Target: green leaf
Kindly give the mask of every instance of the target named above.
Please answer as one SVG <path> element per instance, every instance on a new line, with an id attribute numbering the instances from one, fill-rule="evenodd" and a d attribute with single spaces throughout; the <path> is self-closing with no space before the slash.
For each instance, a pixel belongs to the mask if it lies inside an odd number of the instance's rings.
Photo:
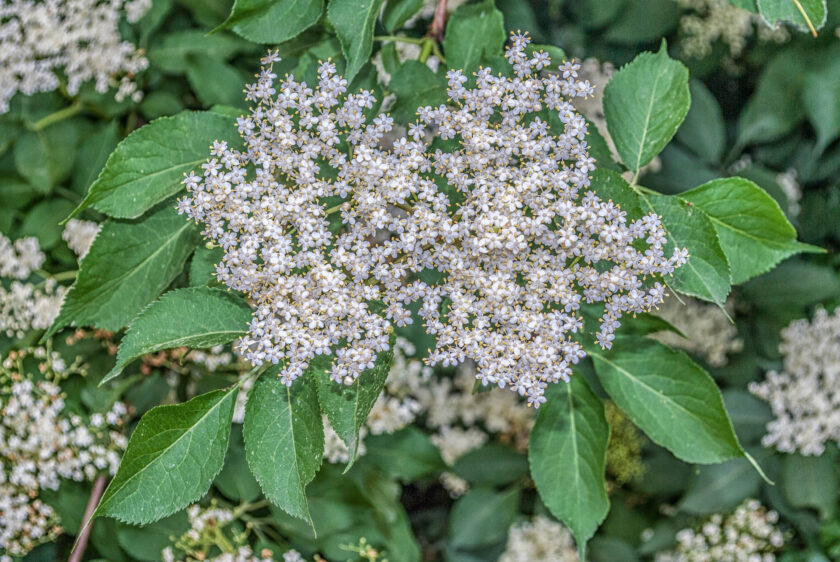
<path id="1" fill-rule="evenodd" d="M 77 166 L 74 171 L 72 181 L 74 189 L 82 194 L 86 193 L 88 189 L 106 162 L 108 157 L 117 145 L 119 139 L 116 120 L 103 127 L 95 134 L 86 140 L 79 152 L 79 161 L 85 165 Z"/>
<path id="2" fill-rule="evenodd" d="M 625 8 L 618 19 L 611 24 L 603 33 L 604 38 L 611 43 L 636 46 L 640 43 L 654 42 L 665 36 L 669 35 L 678 26 L 680 13 L 679 5 L 672 0 L 646 0 L 641 2 L 631 0 L 625 3 Z M 599 0 L 599 4 L 605 0 Z"/>
<path id="3" fill-rule="evenodd" d="M 220 60 L 227 60 L 240 51 L 248 48 L 248 44 L 233 36 L 218 33 L 210 35 L 200 30 L 185 30 L 167 34 L 159 45 L 150 48 L 148 55 L 151 67 L 173 73 L 185 73 L 190 64 L 190 55 L 201 54 Z"/>
<path id="4" fill-rule="evenodd" d="M 372 50 L 374 28 L 383 0 L 331 0 L 328 5 L 327 12 L 327 19 L 333 27 L 341 44 L 342 51 L 346 60 L 346 66 L 344 77 L 348 82 L 352 82 L 358 72 L 370 57 Z"/>
<path id="5" fill-rule="evenodd" d="M 223 469 L 216 478 L 214 484 L 224 495 L 233 500 L 241 502 L 254 502 L 261 494 L 260 487 L 249 470 L 246 459 L 244 441 L 240 424 L 234 424 L 231 431 L 230 443 Z"/>
<path id="6" fill-rule="evenodd" d="M 604 90 L 604 111 L 609 131 L 619 155 L 626 166 L 635 172 L 648 163 L 664 148 L 675 134 L 689 110 L 690 100 L 688 81 L 688 71 L 682 64 L 669 58 L 664 40 L 657 54 L 647 52 L 640 54 L 630 63 L 621 68 L 612 78 Z"/>
<path id="7" fill-rule="evenodd" d="M 238 385 L 228 389 L 215 391 L 198 396 L 183 404 L 156 407 L 145 414 L 133 432 L 118 470 L 101 499 L 93 516 L 107 516 L 132 524 L 147 524 L 172 514 L 201 498 L 208 490 L 213 480 L 222 468 L 228 444 L 232 416 Z"/>
<path id="8" fill-rule="evenodd" d="M 123 526 L 116 532 L 116 541 L 131 557 L 150 562 L 160 561 L 162 549 L 172 545 L 171 537 L 179 537 L 190 529 L 190 525 L 186 512 L 180 512 L 144 527 Z"/>
<path id="9" fill-rule="evenodd" d="M 691 100 L 691 106 L 685 119 L 676 134 L 677 140 L 698 156 L 705 162 L 711 164 L 718 164 L 723 155 L 726 145 L 726 135 L 725 126 L 721 109 L 715 97 L 699 79 L 692 79 L 689 85 Z"/>
<path id="10" fill-rule="evenodd" d="M 244 38 L 257 43 L 279 43 L 292 39 L 316 23 L 320 17 L 323 10 L 323 0 L 235 0 L 229 16 L 217 29 L 228 28 Z"/>
<path id="11" fill-rule="evenodd" d="M 806 75 L 803 71 L 792 72 L 791 69 L 801 69 L 806 63 L 801 53 L 790 50 L 783 50 L 767 64 L 758 82 L 755 92 L 745 105 L 738 119 L 738 132 L 736 146 L 733 153 L 750 144 L 770 142 L 783 136 L 792 130 L 804 116 L 804 104 L 799 100 Z"/>
<path id="12" fill-rule="evenodd" d="M 100 381 L 100 385 L 118 376 L 129 363 L 143 355 L 166 349 L 184 346 L 191 348 L 207 348 L 226 343 L 246 334 L 252 311 L 246 302 L 236 295 L 221 289 L 203 288 L 184 288 L 168 292 L 141 312 L 131 323 L 125 336 L 120 343 L 116 366 Z"/>
<path id="13" fill-rule="evenodd" d="M 103 170 L 71 217 L 90 206 L 103 213 L 115 218 L 137 218 L 158 203 L 183 189 L 182 178 L 210 156 L 209 148 L 216 139 L 238 145 L 239 139 L 234 118 L 214 112 L 199 112 L 185 111 L 174 116 L 160 118 L 133 132 L 120 143 L 108 159 Z"/>
<path id="14" fill-rule="evenodd" d="M 397 100 L 392 110 L 395 119 L 399 122 L 405 123 L 413 121 L 416 117 L 417 108 L 423 106 L 437 106 L 447 101 L 446 86 L 446 79 L 436 74 L 426 65 L 415 60 L 408 60 L 393 73 L 388 88 L 396 95 Z"/>
<path id="15" fill-rule="evenodd" d="M 683 497 L 678 506 L 680 510 L 696 515 L 709 515 L 715 513 L 726 512 L 735 508 L 746 498 L 755 496 L 758 492 L 761 482 L 761 478 L 746 458 L 731 460 L 720 464 L 698 467 L 691 487 L 687 494 Z"/>
<path id="16" fill-rule="evenodd" d="M 665 249 L 666 255 L 670 255 L 674 247 L 689 248 L 689 257 L 687 263 L 677 269 L 668 284 L 680 292 L 722 305 L 730 291 L 730 265 L 722 248 L 715 227 L 707 215 L 701 210 L 676 197 L 668 196 L 642 194 L 643 209 L 659 215 L 668 240 Z"/>
<path id="17" fill-rule="evenodd" d="M 520 490 L 516 486 L 497 494 L 493 489 L 477 488 L 469 491 L 456 501 L 452 509 L 449 525 L 450 544 L 454 547 L 471 548 L 489 545 L 504 539 L 518 512 L 520 496 Z"/>
<path id="18" fill-rule="evenodd" d="M 235 106 L 245 104 L 244 86 L 245 82 L 242 76 L 233 66 L 213 57 L 201 54 L 197 54 L 190 57 L 190 63 L 186 71 L 186 77 L 191 87 L 202 104 L 206 107 L 218 104 L 223 104 Z"/>
<path id="19" fill-rule="evenodd" d="M 199 246 L 194 254 L 190 265 L 189 276 L 189 284 L 194 287 L 220 285 L 215 275 L 217 264 L 221 262 L 224 255 L 224 251 L 221 247 L 217 246 L 210 248 L 203 246 Z"/>
<path id="20" fill-rule="evenodd" d="M 478 3 L 460 6 L 450 17 L 446 29 L 443 45 L 448 67 L 461 70 L 469 78 L 483 62 L 500 54 L 506 39 L 503 17 L 502 13 L 496 8 L 492 0 L 484 0 Z"/>
<path id="21" fill-rule="evenodd" d="M 630 336 L 618 336 L 611 350 L 606 351 L 596 346 L 589 346 L 585 349 L 593 359 L 599 380 L 608 394 L 633 422 L 655 442 L 668 449 L 677 457 L 687 462 L 702 464 L 716 463 L 744 456 L 723 403 L 720 392 L 710 376 L 684 353 L 647 338 Z"/>
<path id="22" fill-rule="evenodd" d="M 314 378 L 317 383 L 317 392 L 320 405 L 330 424 L 337 434 L 347 446 L 350 453 L 348 468 L 354 463 L 359 443 L 359 432 L 378 397 L 383 389 L 393 361 L 393 348 L 396 338 L 392 333 L 390 349 L 378 355 L 373 368 L 365 371 L 350 385 L 334 382 L 329 378 L 334 356 L 318 356 L 311 363 L 304 376 Z"/>
<path id="23" fill-rule="evenodd" d="M 831 267 L 795 259 L 791 259 L 778 267 L 744 285 L 741 289 L 741 294 L 750 302 L 760 308 L 770 311 L 778 311 L 781 304 L 786 308 L 798 309 L 840 296 L 840 280 Z"/>
<path id="24" fill-rule="evenodd" d="M 715 180 L 682 194 L 681 197 L 703 210 L 712 222 L 718 234 L 719 240 L 730 265 L 733 284 L 740 284 L 769 270 L 785 258 L 800 252 L 820 252 L 820 249 L 797 241 L 795 228 L 790 224 L 775 200 L 759 187 L 750 181 L 739 177 L 732 177 Z"/>
<path id="25" fill-rule="evenodd" d="M 458 458 L 452 468 L 452 472 L 472 484 L 483 485 L 504 485 L 512 483 L 528 474 L 528 465 L 527 458 L 522 454 L 508 447 L 495 443 L 491 443 L 465 453 Z"/>
<path id="26" fill-rule="evenodd" d="M 574 375 L 570 382 L 551 385 L 547 391 L 547 401 L 540 409 L 529 441 L 529 460 L 532 474 L 541 498 L 551 512 L 571 530 L 581 551 L 585 553 L 585 545 L 610 510 L 605 485 L 605 473 L 606 451 L 610 432 L 601 400 L 592 392 L 582 376 Z"/>
<path id="27" fill-rule="evenodd" d="M 406 482 L 412 481 L 424 476 L 446 468 L 437 448 L 430 440 L 427 434 L 412 425 L 393 433 L 368 436 L 365 441 L 367 452 L 364 458 L 394 477 Z"/>
<path id="28" fill-rule="evenodd" d="M 265 495 L 269 500 L 289 514 L 312 523 L 304 488 L 314 477 L 322 461 L 324 449 L 324 436 L 321 414 L 315 388 L 315 382 L 308 377 L 300 377 L 288 388 L 273 370 L 269 370 L 259 378 L 249 393 L 243 430 L 248 464 Z"/>
<path id="29" fill-rule="evenodd" d="M 187 258 L 192 251 L 198 238 L 197 228 L 180 216 L 172 206 L 165 205 L 141 221 L 124 222 L 106 221 L 81 266 L 76 280 L 66 295 L 59 315 L 43 338 L 48 338 L 65 326 L 92 326 L 111 331 L 119 330 L 128 324 L 140 310 L 159 295 L 171 282 L 181 270 Z"/>
<path id="30" fill-rule="evenodd" d="M 790 22 L 802 31 L 818 30 L 824 26 L 827 19 L 827 9 L 826 0 L 770 0 L 757 0 L 758 11 L 767 25 L 774 28 L 781 22 Z M 800 10 L 800 6 L 807 16 L 807 20 Z"/>
<path id="31" fill-rule="evenodd" d="M 803 102 L 806 115 L 817 134 L 817 145 L 816 150 L 820 152 L 830 145 L 840 134 L 840 55 L 835 49 L 831 55 L 827 55 L 826 59 L 818 70 L 807 74 L 803 91 Z"/>
<path id="32" fill-rule="evenodd" d="M 388 0 L 382 15 L 382 22 L 389 34 L 393 34 L 398 29 L 402 28 L 403 25 L 423 7 L 423 0 Z"/>
<path id="33" fill-rule="evenodd" d="M 836 451 L 832 448 L 828 448 L 821 456 L 804 456 L 797 454 L 785 455 L 782 462 L 781 488 L 785 497 L 794 508 L 816 508 L 824 520 L 832 517 L 837 511 L 837 499 L 840 488 L 836 461 L 837 457 Z"/>
<path id="34" fill-rule="evenodd" d="M 675 290 L 722 305 L 730 291 L 730 271 L 726 256 L 720 244 L 715 227 L 704 212 L 676 197 L 651 194 L 645 191 L 635 190 L 618 173 L 599 169 L 592 173 L 592 188 L 602 199 L 615 201 L 630 217 L 639 217 L 648 213 L 656 213 L 660 218 L 668 240 L 664 252 L 669 256 L 675 247 L 689 249 L 688 262 L 676 270 L 672 279 L 665 281 Z"/>

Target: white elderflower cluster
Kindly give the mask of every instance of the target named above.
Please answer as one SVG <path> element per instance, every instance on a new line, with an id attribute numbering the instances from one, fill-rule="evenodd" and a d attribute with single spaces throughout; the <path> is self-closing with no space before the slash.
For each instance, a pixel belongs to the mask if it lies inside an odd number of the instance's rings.
<path id="1" fill-rule="evenodd" d="M 776 554 L 784 543 L 784 535 L 778 527 L 778 514 L 763 507 L 759 501 L 754 499 L 747 499 L 729 515 L 716 514 L 707 519 L 698 529 L 686 528 L 677 533 L 677 546 L 675 551 L 657 554 L 655 562 L 775 562 Z"/>
<path id="2" fill-rule="evenodd" d="M 726 44 L 732 59 L 739 57 L 746 46 L 748 39 L 755 34 L 760 41 L 771 41 L 782 44 L 790 39 L 790 35 L 782 25 L 774 29 L 766 25 L 758 14 L 736 7 L 728 0 L 674 0 L 683 8 L 691 10 L 691 13 L 683 15 L 680 21 L 680 30 L 682 34 L 681 46 L 684 53 L 689 57 L 702 58 L 711 54 L 715 42 L 719 40 Z"/>
<path id="3" fill-rule="evenodd" d="M 579 66 L 566 61 L 558 73 L 540 74 L 551 62 L 545 52 L 526 55 L 527 36 L 515 35 L 506 53 L 514 76 L 494 75 L 487 67 L 477 71 L 474 88 L 466 88 L 467 77 L 455 69 L 448 73 L 450 105 L 419 108 L 417 122 L 387 150 L 378 145 L 394 124 L 388 115 L 369 116 L 376 101 L 370 92 L 347 93 L 347 85 L 330 62 L 322 63 L 315 88 L 287 76 L 277 84 L 270 65 L 279 58 L 267 55 L 257 82 L 247 87 L 247 98 L 257 106 L 238 122 L 246 147 L 243 152 L 216 141 L 200 176 L 193 173 L 184 180 L 190 194 L 179 202 L 179 210 L 204 226 L 203 232 L 226 252 L 216 271 L 218 278 L 232 288 L 248 293 L 256 309 L 241 351 L 254 364 L 285 362 L 281 377 L 288 384 L 301 375 L 314 356 L 337 352 L 330 378 L 350 385 L 387 348 L 390 330 L 412 322 L 406 305 L 419 299 L 425 327 L 438 340 L 428 362 L 447 366 L 473 359 L 480 382 L 511 389 L 539 407 L 547 384 L 569 380 L 572 365 L 586 355 L 572 336 L 583 326 L 577 312 L 582 302 L 603 302 L 607 306 L 596 340 L 609 348 L 622 314 L 646 311 L 660 303 L 666 291 L 659 281 L 645 279 L 670 274 L 687 260 L 687 251 L 678 248 L 666 258 L 664 231 L 655 213 L 632 220 L 612 202 L 601 201 L 588 187 L 595 161 L 587 154 L 586 123 L 567 99 L 592 94 L 591 85 L 578 79 Z M 564 131 L 552 132 L 539 112 L 557 111 Z M 441 273 L 442 281 L 429 284 L 416 276 L 427 269 Z M 448 151 L 425 141 L 429 130 Z"/>
<path id="4" fill-rule="evenodd" d="M 529 521 L 523 521 L 510 526 L 506 548 L 498 562 L 579 562 L 579 556 L 571 532 L 560 523 L 544 516 L 535 516 Z"/>
<path id="5" fill-rule="evenodd" d="M 741 351 L 743 347 L 743 341 L 738 335 L 737 328 L 717 305 L 703 303 L 695 299 L 684 298 L 682 303 L 675 298 L 669 298 L 664 301 L 657 314 L 678 329 L 685 337 L 670 331 L 656 333 L 653 338 L 671 346 L 702 357 L 712 367 L 722 367 L 728 363 L 727 355 Z M 734 308 L 731 300 L 724 305 L 730 316 Z"/>
<path id="6" fill-rule="evenodd" d="M 67 223 L 62 233 L 62 237 L 69 247 L 77 256 L 80 262 L 86 256 L 93 242 L 101 229 L 101 225 L 92 221 L 88 221 L 76 219 L 70 219 Z"/>
<path id="7" fill-rule="evenodd" d="M 45 260 L 45 256 L 40 248 L 37 238 L 32 237 L 22 238 L 13 242 L 0 233 L 0 277 L 23 280 L 30 276 L 32 272 L 39 269 Z"/>
<path id="8" fill-rule="evenodd" d="M 767 433 L 761 441 L 765 445 L 786 453 L 797 452 L 804 455 L 819 455 L 824 453 L 826 442 L 832 440 L 840 444 L 840 307 L 831 315 L 823 309 L 818 310 L 810 323 L 807 319 L 796 320 L 782 330 L 779 349 L 784 356 L 783 370 L 779 372 L 768 372 L 765 381 L 749 383 L 750 392 L 769 403 L 775 418 L 766 425 Z"/>
<path id="9" fill-rule="evenodd" d="M 62 479 L 78 481 L 93 480 L 100 471 L 115 475 L 121 455 L 127 444 L 126 438 L 119 432 L 126 410 L 124 404 L 117 402 L 106 414 L 93 414 L 87 422 L 79 416 L 64 411 L 64 402 L 59 386 L 49 381 L 34 382 L 16 372 L 15 362 L 6 357 L 3 363 L 3 379 L 9 383 L 0 396 L 0 530 L 0 549 L 12 556 L 23 556 L 35 546 L 50 539 L 60 532 L 59 522 L 53 510 L 38 498 L 41 489 L 58 490 Z M 63 370 L 64 363 L 51 356 L 48 364 L 57 371 Z"/>
<path id="10" fill-rule="evenodd" d="M 46 256 L 41 250 L 37 239 L 33 237 L 19 239 L 13 242 L 0 233 L 0 333 L 10 337 L 22 338 L 26 331 L 37 329 L 45 329 L 50 326 L 59 312 L 67 289 L 59 285 L 52 279 L 46 279 L 42 284 L 31 284 L 22 282 L 42 266 Z M 2 283 L 3 278 L 12 279 L 8 286 Z"/>
<path id="11" fill-rule="evenodd" d="M 145 69 L 149 65 L 142 52 L 129 42 L 122 40 L 119 30 L 120 19 L 124 16 L 131 23 L 138 21 L 151 5 L 151 0 L 5 0 L 0 7 L 0 114 L 8 111 L 10 99 L 18 92 L 29 95 L 39 92 L 51 91 L 63 86 L 69 94 L 76 95 L 84 82 L 94 81 L 96 90 L 102 94 L 113 86 L 117 88 L 116 99 L 121 100 L 129 96 L 138 102 L 142 95 L 133 79 L 135 74 Z"/>

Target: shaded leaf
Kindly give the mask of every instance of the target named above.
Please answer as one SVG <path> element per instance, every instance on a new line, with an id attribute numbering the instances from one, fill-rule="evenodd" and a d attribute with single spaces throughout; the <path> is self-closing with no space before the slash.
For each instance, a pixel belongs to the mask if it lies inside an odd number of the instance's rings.
<path id="1" fill-rule="evenodd" d="M 170 291 L 146 308 L 132 321 L 126 334 L 120 343 L 116 365 L 102 380 L 102 384 L 118 376 L 129 363 L 143 355 L 167 349 L 185 346 L 191 348 L 207 348 L 230 342 L 246 334 L 252 311 L 247 303 L 236 295 L 221 289 L 203 288 L 186 288 Z"/>

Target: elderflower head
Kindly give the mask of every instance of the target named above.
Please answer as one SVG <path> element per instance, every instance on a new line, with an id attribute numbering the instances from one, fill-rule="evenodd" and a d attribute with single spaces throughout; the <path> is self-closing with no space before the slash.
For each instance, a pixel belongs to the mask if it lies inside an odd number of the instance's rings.
<path id="1" fill-rule="evenodd" d="M 709 517 L 698 529 L 686 528 L 677 533 L 677 546 L 675 551 L 657 554 L 655 562 L 739 562 L 743 561 L 772 562 L 776 560 L 776 554 L 784 543 L 784 536 L 777 526 L 778 514 L 774 511 L 768 511 L 756 499 L 747 499 L 729 515 L 716 514 Z"/>
<path id="2" fill-rule="evenodd" d="M 804 455 L 819 455 L 824 453 L 826 442 L 832 440 L 840 444 L 840 307 L 831 316 L 823 309 L 818 310 L 810 323 L 807 319 L 796 320 L 782 330 L 779 348 L 784 357 L 783 370 L 779 372 L 768 372 L 765 381 L 749 383 L 750 392 L 769 403 L 775 418 L 766 424 L 767 433 L 762 440 L 763 445 L 788 453 L 798 452 Z"/>
<path id="3" fill-rule="evenodd" d="M 789 40 L 789 35 L 785 27 L 772 28 L 765 24 L 759 15 L 735 6 L 728 0 L 674 0 L 683 8 L 691 10 L 688 14 L 682 16 L 680 23 L 680 30 L 683 35 L 681 45 L 683 52 L 688 56 L 695 58 L 702 58 L 712 53 L 714 43 L 719 40 L 728 46 L 729 54 L 732 59 L 739 57 L 746 46 L 748 39 L 755 33 L 760 41 L 772 41 L 778 43 L 783 43 Z"/>
<path id="4" fill-rule="evenodd" d="M 106 414 L 93 414 L 87 422 L 81 416 L 66 412 L 64 398 L 58 385 L 48 381 L 34 382 L 21 372 L 25 352 L 14 352 L 3 360 L 0 375 L 4 385 L 0 394 L 0 547 L 7 555 L 22 556 L 39 544 L 50 540 L 60 532 L 60 522 L 54 511 L 39 499 L 41 489 L 58 490 L 62 479 L 78 481 L 93 480 L 99 472 L 115 474 L 122 450 L 127 446 L 127 440 L 119 431 L 126 408 L 119 401 Z M 44 350 L 35 350 L 32 355 L 44 358 L 39 368 L 46 375 L 60 378 L 67 368 L 62 359 Z"/>
<path id="5" fill-rule="evenodd" d="M 32 237 L 19 239 L 13 243 L 0 233 L 0 334 L 20 338 L 29 330 L 49 328 L 59 312 L 66 289 L 49 278 L 39 284 L 32 284 L 24 282 L 32 273 L 40 268 L 45 260 L 45 256 L 41 250 L 37 239 Z M 2 284 L 2 278 L 10 278 L 11 282 L 7 285 Z"/>
<path id="6" fill-rule="evenodd" d="M 145 69 L 148 63 L 141 51 L 129 42 L 122 40 L 119 30 L 120 19 L 124 15 L 130 23 L 137 22 L 151 5 L 151 0 L 47 0 L 37 2 L 33 0 L 5 0 L 0 7 L 0 114 L 8 111 L 10 99 L 18 92 L 28 95 L 57 89 L 65 76 L 64 86 L 69 94 L 76 95 L 83 83 L 93 80 L 97 92 L 103 93 L 113 86 L 117 86 L 116 100 L 130 96 L 137 102 L 142 96 L 133 80 L 134 74 Z"/>
<path id="7" fill-rule="evenodd" d="M 330 378 L 350 385 L 388 347 L 391 328 L 412 322 L 407 304 L 421 300 L 420 315 L 437 344 L 428 357 L 430 364 L 456 365 L 472 358 L 480 382 L 514 390 L 538 407 L 548 384 L 569 380 L 572 365 L 586 355 L 572 336 L 583 326 L 577 313 L 582 303 L 603 302 L 607 307 L 596 339 L 609 348 L 622 314 L 646 311 L 661 302 L 666 290 L 658 281 L 643 283 L 643 278 L 670 274 L 687 259 L 687 251 L 676 248 L 671 258 L 664 256 L 665 234 L 655 213 L 632 220 L 614 203 L 601 201 L 589 188 L 594 161 L 587 153 L 586 123 L 567 99 L 592 94 L 591 85 L 578 79 L 579 65 L 566 61 L 555 74 L 538 73 L 550 64 L 545 53 L 526 54 L 527 37 L 515 34 L 506 54 L 513 76 L 494 75 L 487 67 L 477 71 L 473 88 L 460 70 L 447 72 L 449 105 L 418 108 L 418 119 L 391 149 L 379 148 L 380 139 L 394 127 L 390 115 L 370 116 L 376 100 L 369 90 L 351 94 L 331 61 L 321 64 L 315 88 L 287 76 L 278 83 L 271 67 L 277 55 L 267 56 L 257 82 L 247 87 L 247 98 L 257 105 L 238 124 L 246 146 L 244 152 L 217 141 L 201 175 L 191 174 L 184 180 L 190 194 L 179 202 L 179 210 L 204 226 L 203 232 L 226 252 L 215 273 L 229 287 L 248 293 L 255 308 L 248 335 L 242 341 L 242 354 L 254 364 L 284 362 L 280 375 L 287 385 L 302 374 L 314 356 L 336 352 Z M 425 282 L 417 276 L 428 269 L 442 273 L 440 282 Z M 562 131 L 549 130 L 549 111 L 558 116 Z M 425 143 L 427 131 L 437 142 Z"/>
<path id="8" fill-rule="evenodd" d="M 579 562 L 580 559 L 570 531 L 560 523 L 544 516 L 535 516 L 529 521 L 517 522 L 509 529 L 506 549 L 500 558 L 498 562 Z"/>

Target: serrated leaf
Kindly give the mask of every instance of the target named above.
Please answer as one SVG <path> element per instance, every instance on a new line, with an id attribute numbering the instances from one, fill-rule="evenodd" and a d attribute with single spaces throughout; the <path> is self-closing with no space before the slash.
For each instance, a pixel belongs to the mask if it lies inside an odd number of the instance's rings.
<path id="1" fill-rule="evenodd" d="M 821 251 L 820 249 L 797 241 L 795 228 L 790 224 L 776 201 L 751 181 L 737 177 L 716 179 L 680 195 L 681 197 L 704 211 L 712 222 L 718 234 L 720 244 L 730 264 L 732 283 L 739 284 L 767 271 L 784 259 L 799 252 Z"/>
<path id="2" fill-rule="evenodd" d="M 529 442 L 529 460 L 533 477 L 542 500 L 555 516 L 571 529 L 581 550 L 585 552 L 585 545 L 610 510 L 605 485 L 606 450 L 610 432 L 601 400 L 592 392 L 582 376 L 574 375 L 570 382 L 551 385 L 547 391 L 547 402 L 540 408 Z"/>
<path id="3" fill-rule="evenodd" d="M 76 279 L 65 297 L 60 313 L 43 338 L 48 338 L 65 326 L 92 326 L 111 331 L 118 331 L 128 324 L 140 310 L 157 297 L 180 272 L 187 258 L 194 248 L 198 238 L 197 228 L 180 216 L 172 205 L 165 205 L 141 221 L 122 222 L 109 220 L 103 226 L 82 263 Z"/>
<path id="4" fill-rule="evenodd" d="M 649 212 L 654 212 L 660 217 L 668 242 L 665 247 L 665 254 L 669 255 L 674 247 L 689 248 L 688 262 L 677 269 L 668 284 L 676 290 L 723 306 L 731 287 L 730 281 L 731 276 L 729 263 L 719 241 L 716 229 L 709 218 L 702 210 L 692 207 L 684 200 L 671 196 L 641 194 L 642 208 Z"/>
<path id="5" fill-rule="evenodd" d="M 788 22 L 793 24 L 802 31 L 820 30 L 824 25 L 827 19 L 827 9 L 826 0 L 757 0 L 758 11 L 765 23 L 774 29 L 781 22 Z"/>
<path id="6" fill-rule="evenodd" d="M 688 82 L 688 70 L 680 63 L 668 57 L 665 41 L 657 54 L 646 52 L 639 55 L 616 73 L 604 89 L 604 111 L 608 128 L 622 162 L 631 170 L 635 172 L 648 163 L 665 147 L 677 131 L 690 108 L 690 96 Z"/>
<path id="7" fill-rule="evenodd" d="M 324 450 L 324 436 L 321 415 L 314 381 L 307 377 L 299 377 L 290 387 L 286 386 L 276 374 L 276 370 L 270 370 L 260 377 L 249 392 L 243 429 L 248 464 L 265 495 L 269 500 L 289 514 L 312 523 L 305 493 L 306 485 L 311 482 L 321 464 Z"/>
<path id="8" fill-rule="evenodd" d="M 172 514 L 201 498 L 207 491 L 222 467 L 227 449 L 234 406 L 238 385 L 198 396 L 183 404 L 161 406 L 154 408 L 145 414 L 133 432 L 118 470 L 102 497 L 93 516 L 107 516 L 132 524 L 147 524 Z"/>
<path id="9" fill-rule="evenodd" d="M 213 112 L 201 112 L 185 111 L 174 116 L 159 118 L 132 133 L 122 141 L 108 159 L 104 167 L 85 198 L 73 212 L 71 217 L 91 206 L 100 212 L 115 218 L 137 218 L 155 205 L 183 189 L 183 177 L 210 156 L 209 149 L 215 140 L 226 141 L 232 144 L 239 142 L 235 118 Z"/>
<path id="10" fill-rule="evenodd" d="M 587 346 L 586 351 L 593 359 L 599 380 L 608 394 L 633 422 L 655 442 L 668 449 L 677 457 L 687 462 L 702 464 L 715 463 L 744 456 L 744 452 L 738 441 L 727 413 L 719 390 L 710 376 L 684 353 L 647 338 L 631 336 L 618 336 L 609 351 L 596 346 Z"/>
<path id="11" fill-rule="evenodd" d="M 244 38 L 257 43 L 280 43 L 295 37 L 316 23 L 320 17 L 323 10 L 323 0 L 288 0 L 284 1 L 268 0 L 235 0 L 228 17 L 217 29 L 227 28 Z"/>
<path id="12" fill-rule="evenodd" d="M 492 0 L 484 0 L 478 3 L 460 6 L 450 17 L 447 24 L 443 45 L 448 67 L 461 70 L 469 78 L 483 62 L 500 54 L 506 39 L 503 17 L 502 13 L 496 8 Z"/>
<path id="13" fill-rule="evenodd" d="M 344 78 L 350 83 L 370 57 L 372 50 L 374 28 L 383 0 L 330 0 L 327 9 L 327 19 L 333 27 L 340 42 L 346 63 Z"/>
<path id="14" fill-rule="evenodd" d="M 675 247 L 689 249 L 689 258 L 687 263 L 678 268 L 671 279 L 666 279 L 666 283 L 674 289 L 687 294 L 722 305 L 730 290 L 730 271 L 726 256 L 720 244 L 714 225 L 705 213 L 676 197 L 657 195 L 634 189 L 617 173 L 599 169 L 592 173 L 592 188 L 603 200 L 613 200 L 630 216 L 636 218 L 649 213 L 655 213 L 660 217 L 666 236 L 665 254 L 669 256 Z"/>
<path id="15" fill-rule="evenodd" d="M 303 376 L 314 378 L 317 384 L 317 392 L 320 405 L 330 424 L 337 434 L 347 446 L 350 454 L 348 468 L 354 463 L 359 443 L 359 432 L 378 397 L 383 389 L 393 361 L 393 348 L 396 337 L 392 334 L 389 350 L 380 353 L 377 357 L 373 368 L 362 372 L 351 385 L 344 385 L 330 380 L 330 372 L 333 361 L 333 356 L 319 356 L 314 359 Z"/>
<path id="16" fill-rule="evenodd" d="M 118 376 L 129 363 L 143 355 L 177 347 L 206 348 L 229 342 L 246 334 L 252 313 L 248 304 L 236 295 L 221 289 L 203 288 L 184 288 L 168 292 L 141 312 L 131 323 L 127 332 L 120 344 L 116 366 L 100 381 L 100 385 Z"/>

